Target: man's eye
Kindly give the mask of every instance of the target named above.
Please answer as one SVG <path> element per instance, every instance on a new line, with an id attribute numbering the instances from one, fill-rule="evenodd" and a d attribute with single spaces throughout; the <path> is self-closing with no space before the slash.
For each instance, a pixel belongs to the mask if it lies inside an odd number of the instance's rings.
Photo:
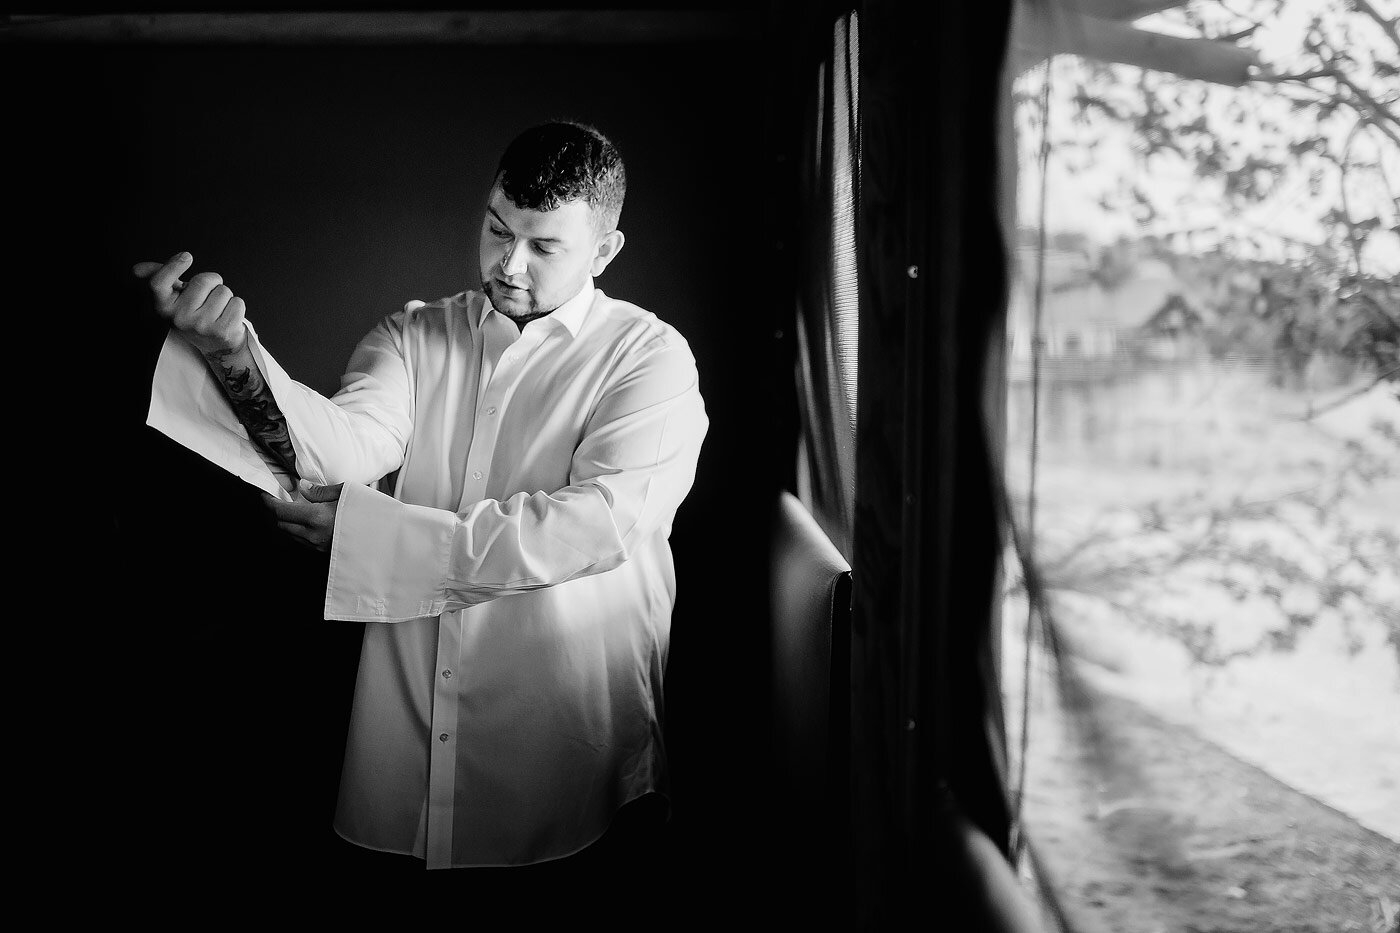
<path id="1" fill-rule="evenodd" d="M 499 238 L 504 238 L 508 237 L 507 232 L 500 228 L 491 225 L 490 230 L 491 234 Z"/>
<path id="2" fill-rule="evenodd" d="M 543 255 L 553 255 L 559 251 L 557 249 L 536 245 L 535 248 L 537 252 Z"/>

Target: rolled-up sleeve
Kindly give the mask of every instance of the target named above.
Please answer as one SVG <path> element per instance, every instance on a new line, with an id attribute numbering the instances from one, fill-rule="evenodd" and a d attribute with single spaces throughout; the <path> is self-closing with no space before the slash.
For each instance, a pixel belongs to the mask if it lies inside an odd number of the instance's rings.
<path id="1" fill-rule="evenodd" d="M 363 486 L 346 486 L 338 509 L 327 592 L 326 618 L 357 620 L 401 621 L 469 607 L 498 597 L 548 586 L 619 567 L 637 543 L 668 531 L 676 511 L 693 484 L 701 445 L 708 426 L 693 356 L 683 342 L 666 344 L 642 356 L 609 382 L 584 422 L 581 437 L 570 460 L 569 483 L 562 488 L 474 502 L 459 513 L 407 504 Z"/>

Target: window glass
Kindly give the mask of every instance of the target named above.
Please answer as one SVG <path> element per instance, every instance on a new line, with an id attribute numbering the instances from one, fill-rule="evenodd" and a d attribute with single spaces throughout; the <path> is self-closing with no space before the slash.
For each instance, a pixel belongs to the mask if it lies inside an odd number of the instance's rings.
<path id="1" fill-rule="evenodd" d="M 803 274 L 800 281 L 796 326 L 800 429 L 796 492 L 843 555 L 850 559 L 854 516 L 858 293 L 856 267 L 856 212 L 860 191 L 859 21 L 854 11 L 833 20 L 830 54 L 815 76 L 815 92 L 802 169 L 812 194 L 802 221 Z"/>
<path id="2" fill-rule="evenodd" d="M 856 426 L 857 340 L 858 302 L 855 237 L 856 205 L 859 194 L 859 110 L 856 90 L 859 84 L 858 54 L 859 30 L 857 13 L 852 12 L 838 21 L 834 29 L 833 58 L 833 170 L 831 179 L 833 212 L 831 252 L 832 302 L 835 338 L 843 396 L 852 437 Z"/>
<path id="3" fill-rule="evenodd" d="M 1024 863 L 1051 892 L 1073 929 L 1395 931 L 1400 908 L 1400 196 L 1400 54 L 1393 9 L 1354 0 L 1193 3 L 1135 22 L 1098 19 L 1075 31 L 1048 65 L 1024 58 L 1013 88 L 1018 163 L 1016 263 L 1008 320 L 1006 470 L 1018 547 L 1008 552 L 1001 664 Z M 1147 50 L 1146 34 L 1219 39 L 1213 50 L 1167 41 Z"/>

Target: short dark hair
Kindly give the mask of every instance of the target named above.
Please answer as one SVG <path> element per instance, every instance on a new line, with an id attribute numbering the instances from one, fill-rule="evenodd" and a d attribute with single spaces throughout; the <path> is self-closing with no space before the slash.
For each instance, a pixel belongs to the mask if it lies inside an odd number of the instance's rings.
<path id="1" fill-rule="evenodd" d="M 517 136 L 505 150 L 498 165 L 496 178 L 506 196 L 520 209 L 551 210 L 568 201 L 583 200 L 590 206 L 595 227 L 601 233 L 615 229 L 619 220 L 626 190 L 625 170 L 621 155 L 611 141 L 594 127 L 576 122 L 558 121 L 534 126 Z"/>

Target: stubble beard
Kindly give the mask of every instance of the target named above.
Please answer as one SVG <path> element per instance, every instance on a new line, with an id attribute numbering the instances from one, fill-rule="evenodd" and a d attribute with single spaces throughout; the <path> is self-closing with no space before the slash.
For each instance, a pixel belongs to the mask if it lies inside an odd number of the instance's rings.
<path id="1" fill-rule="evenodd" d="M 509 309 L 499 300 L 499 288 L 492 277 L 486 276 L 482 278 L 482 288 L 496 311 L 504 315 L 520 326 L 532 320 L 548 315 L 554 309 L 542 310 L 532 295 L 530 295 L 528 309 L 522 312 Z"/>

